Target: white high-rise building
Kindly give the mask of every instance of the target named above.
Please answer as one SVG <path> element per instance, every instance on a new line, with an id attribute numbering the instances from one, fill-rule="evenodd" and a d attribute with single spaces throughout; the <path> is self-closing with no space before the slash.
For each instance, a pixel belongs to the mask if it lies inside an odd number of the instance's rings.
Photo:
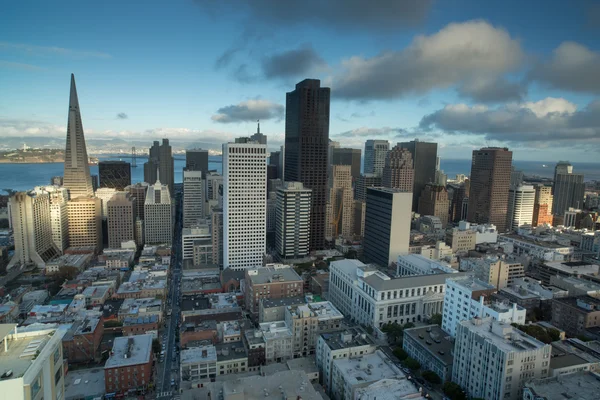
<path id="1" fill-rule="evenodd" d="M 507 230 L 515 230 L 524 225 L 532 225 L 536 189 L 530 185 L 521 185 L 509 188 L 509 196 L 507 220 Z"/>
<path id="2" fill-rule="evenodd" d="M 452 375 L 452 380 L 465 390 L 469 398 L 483 398 L 489 400 L 514 400 L 521 399 L 523 384 L 527 381 L 546 377 L 550 368 L 550 362 L 552 346 L 539 341 L 508 324 L 501 323 L 490 318 L 478 319 L 467 321 L 461 321 L 457 326 Z"/>
<path id="3" fill-rule="evenodd" d="M 194 245 L 196 241 L 208 242 L 212 244 L 212 231 L 208 224 L 200 223 L 191 227 L 182 229 L 182 259 L 185 260 L 187 259 L 192 260 L 194 257 Z M 211 253 L 212 251 L 212 245 L 211 246 Z M 211 256 L 212 259 L 212 253 Z"/>
<path id="4" fill-rule="evenodd" d="M 170 245 L 172 243 L 173 227 L 173 207 L 168 186 L 162 184 L 158 179 L 155 184 L 148 187 L 144 208 L 145 219 L 144 220 L 144 240 L 146 244 L 166 244 Z"/>
<path id="5" fill-rule="evenodd" d="M 206 203 L 204 209 L 204 213 L 207 217 L 210 215 L 212 208 L 223 208 L 223 176 L 219 174 L 215 171 L 208 171 L 204 179 L 205 183 L 205 193 Z"/>
<path id="6" fill-rule="evenodd" d="M 42 189 L 49 193 L 50 201 L 50 210 L 52 230 L 52 237 L 56 246 L 61 253 L 69 246 L 68 235 L 68 212 L 67 203 L 69 199 L 69 194 L 67 188 L 51 185 L 49 186 L 44 186 Z"/>
<path id="7" fill-rule="evenodd" d="M 284 258 L 300 258 L 309 255 L 310 235 L 310 221 L 312 190 L 305 188 L 303 184 L 299 182 L 286 182 L 283 187 L 279 188 L 277 192 L 276 209 L 276 248 L 279 255 Z"/>
<path id="8" fill-rule="evenodd" d="M 266 247 L 266 202 L 267 180 L 267 152 L 266 145 L 251 143 L 223 143 L 223 173 L 224 177 L 223 194 L 223 213 L 224 217 L 223 232 L 224 240 L 223 253 L 223 268 L 247 269 L 262 266 Z"/>
<path id="9" fill-rule="evenodd" d="M 389 142 L 386 140 L 368 140 L 365 142 L 364 165 L 364 174 L 373 174 L 377 176 L 381 176 L 385 163 L 386 158 L 389 151 Z"/>
<path id="10" fill-rule="evenodd" d="M 54 257 L 59 255 L 59 251 L 53 242 L 51 219 L 49 194 L 42 190 L 36 190 L 29 192 L 19 192 L 10 197 L 10 202 L 12 225 L 14 233 L 15 253 L 8 266 L 9 269 L 18 264 L 23 265 L 34 264 L 40 268 L 44 268 L 46 262 Z"/>
<path id="11" fill-rule="evenodd" d="M 188 228 L 198 223 L 199 221 L 204 219 L 204 205 L 205 201 L 204 194 L 204 181 L 202 177 L 202 171 L 190 170 L 184 169 L 183 174 L 183 228 Z"/>
<path id="12" fill-rule="evenodd" d="M 113 188 L 104 187 L 96 189 L 95 196 L 101 200 L 101 207 L 102 219 L 106 219 L 108 215 L 108 203 L 117 192 L 117 189 Z"/>

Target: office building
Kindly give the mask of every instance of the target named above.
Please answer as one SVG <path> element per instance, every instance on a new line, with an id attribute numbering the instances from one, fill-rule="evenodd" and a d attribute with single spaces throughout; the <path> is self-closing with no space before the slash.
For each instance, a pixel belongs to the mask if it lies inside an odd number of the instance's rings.
<path id="1" fill-rule="evenodd" d="M 352 318 L 358 323 L 373 327 L 381 328 L 384 324 L 393 323 L 404 324 L 409 322 L 424 321 L 433 315 L 442 313 L 446 279 L 451 276 L 456 277 L 460 274 L 435 274 L 392 278 L 378 270 L 357 260 L 346 259 L 331 262 L 330 267 L 329 290 L 329 300 L 346 316 Z"/>
<path id="2" fill-rule="evenodd" d="M 212 246 L 213 256 L 212 254 L 213 263 L 222 267 L 223 265 L 223 245 L 224 241 L 223 236 L 223 208 L 213 208 L 211 214 L 211 230 Z"/>
<path id="3" fill-rule="evenodd" d="M 117 190 L 113 188 L 99 188 L 95 193 L 95 197 L 101 200 L 101 215 L 104 221 L 105 219 L 106 221 L 108 209 L 107 211 L 108 202 L 117 192 Z"/>
<path id="4" fill-rule="evenodd" d="M 204 209 L 205 214 L 208 218 L 213 208 L 223 208 L 223 176 L 219 174 L 215 171 L 210 171 L 204 176 L 205 184 L 205 191 L 206 203 Z"/>
<path id="5" fill-rule="evenodd" d="M 450 201 L 445 186 L 430 184 L 426 184 L 421 194 L 419 199 L 418 212 L 424 216 L 435 216 L 439 218 L 442 224 L 442 228 L 446 228 L 449 218 Z"/>
<path id="6" fill-rule="evenodd" d="M 53 239 L 50 205 L 50 195 L 39 188 L 30 192 L 18 192 L 9 198 L 11 213 L 15 251 L 14 255 L 8 265 L 9 269 L 18 265 L 22 267 L 33 264 L 40 268 L 44 268 L 47 261 L 61 254 Z"/>
<path id="7" fill-rule="evenodd" d="M 123 161 L 101 161 L 98 163 L 99 177 L 99 187 L 113 188 L 119 191 L 123 191 L 127 186 L 131 185 L 131 167 L 130 163 Z"/>
<path id="8" fill-rule="evenodd" d="M 511 178 L 510 187 L 512 188 L 516 188 L 522 185 L 524 179 L 524 175 L 523 171 L 516 170 L 513 165 L 511 168 Z"/>
<path id="9" fill-rule="evenodd" d="M 498 400 L 504 399 L 517 400 L 521 398 L 523 385 L 527 380 L 545 378 L 548 374 L 552 347 L 537 340 L 510 325 L 494 321 L 490 318 L 483 318 L 460 322 L 457 326 L 452 377 L 452 381 L 456 383 L 466 391 L 467 396 Z"/>
<path id="10" fill-rule="evenodd" d="M 444 298 L 442 328 L 452 336 L 455 337 L 457 326 L 460 322 L 476 318 L 490 317 L 494 320 L 508 324 L 515 323 L 521 325 L 525 324 L 526 314 L 526 309 L 514 303 L 511 305 L 505 303 L 486 301 L 485 297 L 495 293 L 495 286 L 471 276 L 463 276 L 456 278 L 449 278 L 446 282 L 446 290 Z"/>
<path id="11" fill-rule="evenodd" d="M 144 208 L 144 242 L 148 244 L 164 244 L 169 245 L 172 243 L 173 229 L 173 206 L 168 186 L 157 180 L 155 184 L 148 187 Z"/>
<path id="12" fill-rule="evenodd" d="M 330 184 L 328 200 L 329 213 L 328 214 L 326 229 L 326 237 L 329 239 L 334 239 L 341 236 L 347 239 L 352 239 L 354 232 L 353 225 L 354 219 L 351 165 L 332 165 L 330 171 Z"/>
<path id="13" fill-rule="evenodd" d="M 448 264 L 444 262 L 435 261 L 420 254 L 410 254 L 399 256 L 396 263 L 397 267 L 396 272 L 397 276 L 412 276 L 419 275 L 442 274 L 451 274 L 458 273 L 458 270 L 453 268 Z"/>
<path id="14" fill-rule="evenodd" d="M 105 381 L 106 393 L 115 393 L 118 395 L 123 395 L 128 393 L 132 390 L 136 393 L 145 391 L 148 387 L 150 383 L 154 381 L 153 369 L 152 334 L 117 337 L 115 338 L 111 352 L 104 366 Z"/>
<path id="15" fill-rule="evenodd" d="M 259 303 L 261 299 L 277 299 L 301 296 L 303 293 L 303 280 L 295 271 L 292 267 L 285 265 L 277 264 L 274 264 L 263 267 L 245 270 L 245 276 L 246 288 L 244 293 L 245 299 L 245 306 L 247 311 L 257 316 L 259 312 Z"/>
<path id="16" fill-rule="evenodd" d="M 584 203 L 585 189 L 584 178 L 583 174 L 570 173 L 566 174 L 558 173 L 555 176 L 553 198 L 553 206 L 552 213 L 555 215 L 562 216 L 570 207 L 577 209 L 582 208 Z"/>
<path id="17" fill-rule="evenodd" d="M 310 250 L 323 249 L 325 244 L 326 207 L 328 182 L 327 176 L 328 169 L 329 130 L 330 108 L 330 88 L 320 87 L 320 80 L 306 79 L 297 84 L 295 90 L 286 94 L 286 123 L 284 169 L 285 181 L 294 181 L 303 183 L 306 188 L 312 189 Z"/>
<path id="18" fill-rule="evenodd" d="M 413 194 L 396 189 L 382 188 L 369 188 L 367 191 L 366 212 L 363 244 L 365 257 L 369 262 L 373 262 L 385 267 L 391 262 L 395 261 L 399 255 L 408 254 L 410 236 L 411 211 L 410 206 Z"/>
<path id="19" fill-rule="evenodd" d="M 183 172 L 183 228 L 188 228 L 196 224 L 205 217 L 204 208 L 205 202 L 203 173 L 200 171 L 184 169 Z"/>
<path id="20" fill-rule="evenodd" d="M 266 146 L 255 143 L 225 143 L 223 147 L 223 173 L 224 177 L 223 194 L 223 234 L 224 238 L 223 247 L 223 268 L 233 268 L 237 269 L 254 268 L 262 265 L 266 247 L 266 199 L 267 179 L 266 175 L 267 155 Z"/>
<path id="21" fill-rule="evenodd" d="M 283 180 L 282 167 L 282 152 L 280 151 L 272 151 L 274 152 L 270 152 L 269 160 L 269 164 L 270 166 L 274 166 L 276 169 L 276 174 L 275 179 L 279 179 Z"/>
<path id="22" fill-rule="evenodd" d="M 0 354 L 0 369 L 4 374 L 0 383 L 0 391 L 2 398 L 13 400 L 65 399 L 64 355 L 62 349 L 61 341 L 69 326 L 51 324 L 47 327 L 39 324 L 33 326 L 16 328 L 16 324 L 0 324 L 0 337 L 3 342 L 3 348 Z"/>
<path id="23" fill-rule="evenodd" d="M 257 125 L 257 132 L 250 136 L 250 139 L 255 142 L 266 146 L 267 144 L 267 136 L 261 133 L 260 130 L 260 123 L 258 120 Z"/>
<path id="24" fill-rule="evenodd" d="M 351 175 L 353 182 L 360 176 L 361 164 L 361 149 L 345 148 L 337 148 L 333 148 L 331 156 L 332 156 L 330 165 L 346 165 L 351 166 Z"/>
<path id="25" fill-rule="evenodd" d="M 381 187 L 382 185 L 381 175 L 369 174 L 364 173 L 359 176 L 355 183 L 355 191 L 354 196 L 355 200 L 364 202 L 366 199 L 366 194 L 367 188 L 372 187 Z"/>
<path id="26" fill-rule="evenodd" d="M 409 356 L 419 362 L 423 371 L 427 370 L 432 371 L 441 378 L 442 382 L 450 381 L 452 377 L 453 353 L 454 344 L 450 337 L 437 325 L 429 325 L 404 330 L 403 343 L 403 348 Z"/>
<path id="27" fill-rule="evenodd" d="M 94 195 L 94 190 L 91 177 L 90 172 L 82 122 L 75 82 L 74 75 L 71 73 L 71 81 L 69 105 L 69 114 L 67 128 L 67 134 L 65 156 L 63 186 L 69 190 L 70 199 L 74 199 L 81 196 L 90 197 Z"/>
<path id="28" fill-rule="evenodd" d="M 506 217 L 508 210 L 508 202 L 511 172 L 512 152 L 505 148 L 482 148 L 473 152 L 470 180 L 470 190 L 467 219 L 469 222 L 494 224 L 501 233 L 506 231 Z"/>
<path id="29" fill-rule="evenodd" d="M 460 221 L 466 220 L 468 215 L 468 207 L 470 187 L 470 181 L 468 179 L 457 185 L 459 186 L 452 185 L 453 189 L 451 209 L 451 217 L 452 221 L 456 223 Z"/>
<path id="30" fill-rule="evenodd" d="M 365 141 L 364 172 L 366 174 L 372 174 L 381 177 L 383 170 L 389 150 L 389 142 L 386 140 L 370 140 Z"/>
<path id="31" fill-rule="evenodd" d="M 69 194 L 66 188 L 51 185 L 53 186 L 44 186 L 42 189 L 48 193 L 50 201 L 50 214 L 52 230 L 52 238 L 58 250 L 62 253 L 69 247 L 68 236 L 68 216 L 67 203 L 69 199 Z"/>
<path id="32" fill-rule="evenodd" d="M 131 197 L 128 192 L 118 192 L 107 202 L 108 236 L 108 248 L 121 248 L 122 242 L 136 241 L 135 229 L 136 213 L 136 199 Z M 135 242 L 139 245 L 142 244 Z"/>
<path id="33" fill-rule="evenodd" d="M 540 184 L 534 185 L 535 191 L 534 208 L 533 210 L 532 227 L 545 224 L 552 225 L 553 220 L 552 213 L 552 206 L 553 202 L 552 187 Z"/>
<path id="34" fill-rule="evenodd" d="M 172 150 L 168 139 L 162 139 L 162 144 L 155 140 L 151 148 L 150 146 L 148 160 L 144 165 L 144 181 L 151 184 L 161 179 L 164 185 L 168 187 L 170 195 L 173 196 L 174 182 L 174 160 L 172 156 Z"/>
<path id="35" fill-rule="evenodd" d="M 81 197 L 71 200 L 67 203 L 68 219 L 69 247 L 86 247 L 90 246 L 94 248 L 97 253 L 102 249 L 102 202 L 99 198 L 91 197 Z"/>
<path id="36" fill-rule="evenodd" d="M 509 197 L 507 219 L 507 230 L 510 231 L 516 230 L 522 226 L 532 226 L 536 192 L 533 186 L 529 185 L 520 185 L 520 186 L 509 188 Z"/>
<path id="37" fill-rule="evenodd" d="M 475 258 L 463 257 L 460 262 L 460 267 L 462 271 L 472 271 L 475 277 L 494 286 L 499 290 L 513 284 L 516 279 L 524 277 L 524 268 L 521 263 L 512 261 L 495 256 L 487 256 L 482 258 Z"/>
<path id="38" fill-rule="evenodd" d="M 414 172 L 414 187 L 408 191 L 413 192 L 413 211 L 417 212 L 419 197 L 427 183 L 435 182 L 435 176 L 437 161 L 437 143 L 427 142 L 423 142 L 416 139 L 409 142 L 400 142 L 397 146 L 406 149 L 411 153 Z"/>
<path id="39" fill-rule="evenodd" d="M 132 198 L 136 198 L 136 216 L 142 220 L 144 220 L 145 215 L 144 212 L 144 208 L 145 204 L 146 194 L 148 190 L 149 184 L 145 182 L 139 183 L 140 182 L 129 186 L 125 188 L 125 191 L 128 191 Z"/>
<path id="40" fill-rule="evenodd" d="M 408 192 L 412 194 L 414 179 L 414 170 L 412 156 L 410 151 L 397 145 L 388 152 L 384 168 L 382 174 L 382 187 L 397 189 L 403 192 Z"/>
<path id="41" fill-rule="evenodd" d="M 569 337 L 575 337 L 579 335 L 583 335 L 586 329 L 592 328 L 600 326 L 600 299 L 587 295 L 582 296 L 558 298 L 553 299 L 552 304 L 552 324 L 565 331 Z"/>
<path id="42" fill-rule="evenodd" d="M 196 241 L 210 245 L 211 257 L 212 259 L 212 233 L 211 229 L 208 224 L 198 224 L 189 228 L 182 228 L 182 260 L 194 260 L 194 249 Z"/>
<path id="43" fill-rule="evenodd" d="M 553 182 L 555 183 L 557 180 L 557 175 L 561 174 L 565 174 L 568 175 L 573 173 L 573 168 L 572 164 L 568 161 L 560 161 L 555 165 L 554 174 L 554 178 Z M 555 188 L 554 184 L 553 187 L 552 194 L 554 195 Z"/>
<path id="44" fill-rule="evenodd" d="M 286 182 L 285 185 L 277 190 L 275 226 L 276 238 L 275 240 L 277 253 L 283 258 L 300 258 L 305 257 L 309 254 L 310 234 L 310 216 L 311 208 L 312 190 L 304 188 L 303 184 L 299 182 Z"/>
<path id="45" fill-rule="evenodd" d="M 354 228 L 354 236 L 362 239 L 364 236 L 364 230 L 366 215 L 366 201 L 354 200 L 354 220 L 353 224 Z"/>
<path id="46" fill-rule="evenodd" d="M 203 176 L 207 174 L 209 169 L 209 155 L 208 150 L 198 149 L 187 149 L 186 152 L 186 165 L 185 169 L 189 171 L 202 171 Z"/>

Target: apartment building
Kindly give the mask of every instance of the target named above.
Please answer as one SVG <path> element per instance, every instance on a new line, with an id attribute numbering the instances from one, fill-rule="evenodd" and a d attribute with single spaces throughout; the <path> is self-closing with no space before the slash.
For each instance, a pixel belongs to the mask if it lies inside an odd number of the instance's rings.
<path id="1" fill-rule="evenodd" d="M 246 310 L 258 317 L 260 300 L 265 298 L 270 299 L 275 299 L 301 296 L 303 293 L 303 280 L 290 266 L 279 264 L 268 264 L 267 266 L 246 270 L 245 275 L 245 302 Z"/>
<path id="2" fill-rule="evenodd" d="M 293 337 L 293 353 L 294 357 L 304 357 L 314 353 L 318 336 L 321 333 L 339 329 L 342 323 L 344 316 L 329 301 L 318 302 L 305 304 L 298 306 L 290 306 L 285 309 L 285 320 L 286 324 L 291 330 Z"/>
<path id="3" fill-rule="evenodd" d="M 582 335 L 586 329 L 600 326 L 600 299 L 585 295 L 587 296 L 569 297 L 554 299 L 552 303 L 552 323 L 557 327 L 564 330 L 568 336 L 574 336 Z"/>
<path id="4" fill-rule="evenodd" d="M 513 284 L 517 278 L 521 278 L 525 276 L 523 264 L 493 256 L 488 256 L 483 258 L 462 258 L 460 264 L 461 271 L 472 271 L 477 278 L 494 286 L 499 290 Z"/>
<path id="5" fill-rule="evenodd" d="M 115 337 L 112 349 L 104 367 L 106 393 L 127 394 L 136 394 L 143 393 L 154 379 L 153 370 L 153 361 L 152 342 L 153 336 L 148 334 L 123 337 Z"/>

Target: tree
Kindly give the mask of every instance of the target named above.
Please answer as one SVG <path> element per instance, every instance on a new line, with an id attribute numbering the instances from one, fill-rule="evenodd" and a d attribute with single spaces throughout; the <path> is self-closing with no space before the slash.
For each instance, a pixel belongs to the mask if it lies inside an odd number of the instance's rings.
<path id="1" fill-rule="evenodd" d="M 412 358 L 409 357 L 403 361 L 406 367 L 413 371 L 420 369 L 420 363 L 416 360 Z"/>
<path id="2" fill-rule="evenodd" d="M 547 329 L 547 333 L 548 333 L 552 340 L 552 341 L 556 341 L 560 340 L 560 331 L 556 329 L 552 328 L 548 328 L 550 329 Z"/>
<path id="3" fill-rule="evenodd" d="M 447 381 L 443 386 L 443 392 L 452 400 L 466 400 L 466 395 L 465 393 L 459 385 L 453 382 L 449 381 Z"/>
<path id="4" fill-rule="evenodd" d="M 415 327 L 415 324 L 411 322 L 408 322 L 402 326 L 402 330 L 409 329 Z"/>
<path id="5" fill-rule="evenodd" d="M 421 373 L 421 375 L 424 379 L 433 384 L 440 384 L 442 381 L 440 377 L 434 372 L 430 370 L 426 370 Z"/>
<path id="6" fill-rule="evenodd" d="M 442 315 L 440 314 L 433 314 L 429 320 L 429 323 L 434 324 L 441 326 L 442 322 Z"/>
<path id="7" fill-rule="evenodd" d="M 107 328 L 122 327 L 123 325 L 123 323 L 119 321 L 115 320 L 109 320 L 104 322 L 104 327 Z"/>
<path id="8" fill-rule="evenodd" d="M 396 323 L 389 323 L 384 325 L 383 325 L 381 329 L 383 332 L 387 334 L 388 339 L 394 343 L 396 343 L 398 339 L 402 338 L 403 334 L 403 327 Z"/>
<path id="9" fill-rule="evenodd" d="M 393 353 L 399 360 L 403 361 L 407 359 L 408 358 L 408 354 L 405 350 L 400 347 L 396 347 L 396 348 L 393 352 Z"/>
<path id="10" fill-rule="evenodd" d="M 161 349 L 161 345 L 159 340 L 156 338 L 157 339 L 153 339 L 152 344 L 152 350 L 155 354 L 160 353 Z"/>

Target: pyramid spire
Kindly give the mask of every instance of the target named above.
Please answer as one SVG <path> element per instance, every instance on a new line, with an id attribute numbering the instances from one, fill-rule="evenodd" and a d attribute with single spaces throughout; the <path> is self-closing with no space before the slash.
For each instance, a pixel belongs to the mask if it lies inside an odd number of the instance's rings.
<path id="1" fill-rule="evenodd" d="M 69 110 L 78 111 L 79 111 L 79 105 L 76 87 L 74 75 L 75 74 L 71 74 L 70 94 L 69 105 Z"/>

